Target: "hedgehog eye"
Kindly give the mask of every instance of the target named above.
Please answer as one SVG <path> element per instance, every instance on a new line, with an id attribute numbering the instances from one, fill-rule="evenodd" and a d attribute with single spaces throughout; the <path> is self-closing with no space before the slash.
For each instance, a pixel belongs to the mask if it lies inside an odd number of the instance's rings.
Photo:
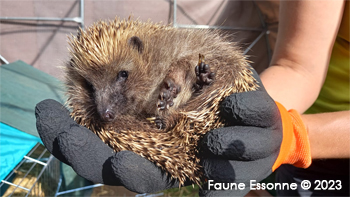
<path id="1" fill-rule="evenodd" d="M 94 86 L 88 81 L 86 81 L 87 88 L 92 91 L 94 91 Z"/>
<path id="2" fill-rule="evenodd" d="M 127 79 L 128 77 L 128 72 L 126 71 L 120 71 L 118 74 L 118 79 L 122 78 L 123 79 Z"/>

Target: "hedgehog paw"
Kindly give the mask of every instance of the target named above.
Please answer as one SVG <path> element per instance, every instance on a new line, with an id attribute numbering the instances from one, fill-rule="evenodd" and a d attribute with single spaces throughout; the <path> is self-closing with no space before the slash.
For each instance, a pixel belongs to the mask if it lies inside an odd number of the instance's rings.
<path id="1" fill-rule="evenodd" d="M 148 121 L 153 124 L 159 129 L 163 129 L 165 128 L 165 124 L 163 120 L 158 116 L 155 117 L 147 118 Z"/>
<path id="2" fill-rule="evenodd" d="M 156 119 L 154 123 L 155 123 L 155 124 L 158 129 L 164 129 L 166 126 L 164 122 L 160 117 L 156 117 Z"/>
<path id="3" fill-rule="evenodd" d="M 157 103 L 158 110 L 164 110 L 168 109 L 174 105 L 173 99 L 176 98 L 177 94 L 179 93 L 181 89 L 180 86 L 176 85 L 172 79 L 166 79 L 164 82 L 159 95 L 158 100 L 158 105 Z"/>
<path id="4" fill-rule="evenodd" d="M 207 64 L 205 64 L 204 55 L 200 54 L 199 55 L 199 59 L 198 64 L 195 68 L 195 72 L 197 80 L 196 79 L 196 84 L 193 86 L 197 89 L 195 90 L 199 90 L 202 89 L 204 85 L 209 85 L 213 82 L 215 74 L 215 73 L 210 71 L 210 66 Z"/>

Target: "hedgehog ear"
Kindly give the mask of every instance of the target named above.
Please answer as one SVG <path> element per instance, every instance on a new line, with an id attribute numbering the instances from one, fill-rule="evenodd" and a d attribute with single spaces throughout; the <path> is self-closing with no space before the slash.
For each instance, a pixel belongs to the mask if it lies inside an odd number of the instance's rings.
<path id="1" fill-rule="evenodd" d="M 143 52 L 144 46 L 142 41 L 139 37 L 135 36 L 131 37 L 128 41 L 128 44 L 138 51 L 141 54 Z"/>

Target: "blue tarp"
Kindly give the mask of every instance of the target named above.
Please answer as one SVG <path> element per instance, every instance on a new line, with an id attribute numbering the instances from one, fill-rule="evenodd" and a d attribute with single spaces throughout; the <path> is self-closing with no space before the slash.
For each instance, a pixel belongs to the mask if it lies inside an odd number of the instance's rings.
<path id="1" fill-rule="evenodd" d="M 42 143 L 40 138 L 26 133 L 7 125 L 0 122 L 0 156 L 1 160 L 0 165 L 0 181 L 4 179 L 11 171 L 23 158 L 38 142 Z"/>

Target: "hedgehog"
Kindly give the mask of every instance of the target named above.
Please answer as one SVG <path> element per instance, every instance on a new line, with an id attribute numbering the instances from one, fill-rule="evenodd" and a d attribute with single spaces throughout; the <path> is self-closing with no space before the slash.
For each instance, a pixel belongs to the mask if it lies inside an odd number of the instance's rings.
<path id="1" fill-rule="evenodd" d="M 79 30 L 77 36 L 69 35 L 69 52 L 70 56 L 65 67 L 65 82 L 67 89 L 67 106 L 71 111 L 71 115 L 76 122 L 92 130 L 102 141 L 110 146 L 116 152 L 126 150 L 132 151 L 153 162 L 175 179 L 182 185 L 188 180 L 199 185 L 205 180 L 200 163 L 201 155 L 198 146 L 201 139 L 208 131 L 225 126 L 225 122 L 220 117 L 220 102 L 230 94 L 256 90 L 258 86 L 248 62 L 237 44 L 228 41 L 227 37 L 217 30 L 199 29 L 181 29 L 159 23 L 154 23 L 149 20 L 145 22 L 139 20 L 114 18 L 114 20 L 99 21 L 84 30 Z"/>

